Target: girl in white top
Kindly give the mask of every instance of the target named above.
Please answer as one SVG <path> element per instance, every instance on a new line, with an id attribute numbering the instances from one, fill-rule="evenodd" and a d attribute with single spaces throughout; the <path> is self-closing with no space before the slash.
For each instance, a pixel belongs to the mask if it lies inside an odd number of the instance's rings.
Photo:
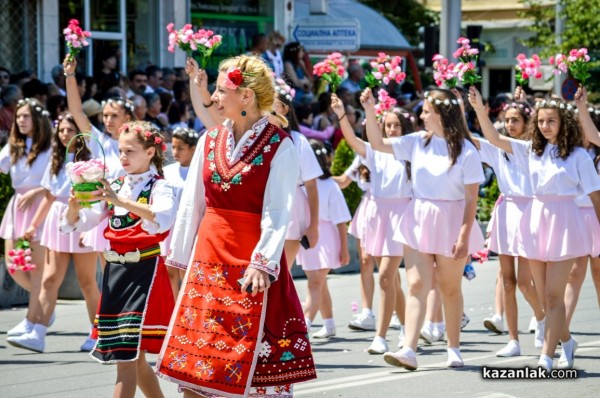
<path id="1" fill-rule="evenodd" d="M 518 333 L 518 312 L 516 294 L 517 285 L 532 308 L 537 322 L 536 328 L 535 347 L 540 349 L 543 345 L 544 325 L 544 314 L 532 281 L 530 266 L 519 245 L 517 237 L 521 218 L 533 195 L 528 171 L 520 168 L 514 155 L 507 153 L 486 140 L 473 138 L 479 150 L 482 162 L 486 163 L 494 169 L 502 197 L 494 209 L 492 229 L 490 235 L 490 250 L 499 254 L 502 288 L 506 322 L 508 327 L 509 343 L 495 354 L 501 358 L 521 355 Z M 532 111 L 528 104 L 524 102 L 507 103 L 504 109 L 505 115 L 504 122 L 506 130 L 511 138 L 522 140 L 527 136 L 526 130 Z M 478 120 L 486 138 L 497 131 L 485 110 L 476 107 Z M 495 329 L 498 321 L 502 320 L 500 313 L 483 322 L 490 331 Z M 518 276 L 515 272 L 515 261 L 518 257 Z"/>
<path id="2" fill-rule="evenodd" d="M 13 249 L 16 241 L 24 236 L 44 195 L 44 189 L 41 184 L 45 169 L 49 162 L 51 151 L 51 140 L 52 130 L 48 113 L 37 100 L 27 98 L 18 102 L 12 127 L 9 136 L 9 141 L 0 152 L 0 173 L 10 174 L 12 183 L 15 193 L 8 204 L 0 226 L 0 238 L 5 239 L 5 258 L 9 259 L 8 252 Z M 29 311 L 39 312 L 40 305 L 39 296 L 44 265 L 45 249 L 40 244 L 42 228 L 38 223 L 36 230 L 28 235 L 31 244 L 32 254 L 32 263 L 38 267 L 26 272 L 18 270 L 11 276 L 20 286 L 29 292 Z M 39 319 L 33 319 L 32 314 L 28 312 L 27 316 L 16 326 L 7 332 L 7 336 L 18 336 L 30 332 L 34 323 L 39 323 Z"/>
<path id="3" fill-rule="evenodd" d="M 372 198 L 368 203 L 366 210 L 366 239 L 364 243 L 365 251 L 374 257 L 379 265 L 379 283 L 381 290 L 381 300 L 376 335 L 367 352 L 374 354 L 383 354 L 389 350 L 385 339 L 394 309 L 402 326 L 404 322 L 405 300 L 400 284 L 399 267 L 403 253 L 402 244 L 393 238 L 394 233 L 398 227 L 401 215 L 411 200 L 412 190 L 409 175 L 409 166 L 406 162 L 397 160 L 391 155 L 374 151 L 370 143 L 360 140 L 355 134 L 346 117 L 344 103 L 333 93 L 332 98 L 332 108 L 337 115 L 345 139 L 358 155 L 362 157 L 370 172 L 370 185 Z M 375 120 L 379 136 L 385 134 L 389 137 L 406 135 L 412 131 L 412 126 L 400 112 L 391 111 L 386 114 L 380 128 Z M 401 326 L 399 340 L 403 341 L 403 332 Z"/>
<path id="4" fill-rule="evenodd" d="M 544 344 L 538 365 L 547 369 L 552 369 L 554 355 L 558 341 L 565 325 L 565 309 L 564 294 L 570 271 L 575 258 L 592 253 L 595 257 L 600 253 L 593 253 L 592 237 L 580 232 L 586 230 L 583 217 L 575 202 L 575 196 L 582 194 L 589 195 L 598 216 L 600 216 L 600 182 L 592 161 L 582 146 L 582 135 L 575 115 L 570 106 L 557 99 L 539 101 L 529 131 L 532 142 L 525 142 L 494 134 L 488 137 L 492 144 L 515 156 L 516 164 L 524 170 L 528 170 L 534 197 L 525 210 L 520 225 L 519 237 L 525 257 L 529 258 L 537 291 L 545 310 L 546 318 Z M 576 342 L 572 339 L 561 343 L 566 358 L 564 367 L 572 366 Z M 477 112 L 482 110 L 483 104 L 478 91 L 472 87 L 470 91 L 470 100 Z"/>
<path id="5" fill-rule="evenodd" d="M 483 248 L 483 235 L 477 225 L 473 226 L 475 219 L 479 184 L 484 180 L 480 157 L 472 142 L 457 97 L 448 90 L 436 89 L 426 93 L 421 118 L 424 122 L 426 131 L 385 140 L 378 134 L 372 92 L 367 88 L 361 98 L 367 117 L 367 130 L 370 142 L 375 150 L 392 153 L 397 159 L 411 161 L 411 167 L 414 197 L 402 216 L 397 237 L 404 245 L 405 263 L 409 285 L 406 309 L 406 335 L 404 347 L 396 353 L 386 353 L 383 358 L 390 364 L 412 370 L 417 368 L 416 349 L 420 329 L 424 319 L 427 296 L 431 288 L 434 269 L 434 262 L 443 303 L 448 341 L 448 367 L 463 367 L 463 361 L 460 354 L 460 329 L 463 306 L 461 287 L 463 270 L 468 255 Z"/>
<path id="6" fill-rule="evenodd" d="M 85 299 L 90 324 L 93 324 L 100 294 L 96 280 L 96 265 L 97 255 L 92 249 L 81 244 L 80 233 L 62 234 L 59 229 L 60 218 L 66 209 L 71 187 L 71 183 L 65 171 L 66 162 L 90 160 L 90 154 L 82 137 L 73 141 L 67 151 L 67 144 L 78 132 L 74 119 L 69 113 L 62 113 L 58 118 L 52 144 L 53 148 L 52 157 L 48 163 L 41 184 L 45 191 L 45 195 L 25 235 L 34 235 L 37 225 L 44 225 L 40 243 L 47 248 L 47 261 L 43 269 L 42 285 L 39 296 L 41 307 L 31 311 L 35 320 L 32 331 L 20 336 L 12 336 L 7 339 L 10 344 L 40 352 L 44 352 L 46 331 L 55 307 L 59 289 L 64 279 L 69 263 L 72 257 L 81 290 Z M 91 351 L 96 341 L 88 336 L 81 347 L 81 351 Z"/>
<path id="7" fill-rule="evenodd" d="M 306 324 L 309 329 L 319 309 L 324 322 L 323 328 L 312 336 L 315 338 L 327 338 L 335 336 L 336 330 L 333 315 L 332 301 L 327 284 L 327 275 L 331 269 L 335 269 L 348 264 L 350 259 L 348 250 L 347 235 L 347 224 L 351 218 L 345 199 L 339 187 L 331 177 L 330 166 L 326 149 L 322 143 L 316 140 L 311 140 L 310 144 L 318 160 L 323 174 L 317 181 L 317 186 L 319 194 L 319 239 L 317 245 L 310 249 L 301 248 L 296 260 L 306 273 L 308 281 L 308 292 L 304 312 Z"/>
<path id="8" fill-rule="evenodd" d="M 173 131 L 172 146 L 172 151 L 175 162 L 164 167 L 164 178 L 173 188 L 175 198 L 177 204 L 180 202 L 181 196 L 187 177 L 189 169 L 196 147 L 200 135 L 195 131 L 191 129 L 178 127 Z M 184 276 L 184 272 L 173 267 L 167 267 L 174 297 L 177 297 L 179 293 L 179 288 L 181 281 Z M 161 244 L 161 251 L 164 256 L 168 255 L 172 234 L 172 230 L 168 237 Z"/>

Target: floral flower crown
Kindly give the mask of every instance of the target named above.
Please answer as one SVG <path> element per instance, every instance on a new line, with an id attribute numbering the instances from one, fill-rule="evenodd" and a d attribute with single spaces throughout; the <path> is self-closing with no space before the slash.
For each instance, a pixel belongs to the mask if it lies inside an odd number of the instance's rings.
<path id="1" fill-rule="evenodd" d="M 437 105 L 442 105 L 442 104 L 447 106 L 454 105 L 458 105 L 462 103 L 462 99 L 451 99 L 453 100 L 448 99 L 442 100 L 433 98 L 433 97 L 429 95 L 429 92 L 425 92 L 425 99 L 431 103 Z"/>
<path id="2" fill-rule="evenodd" d="M 394 110 L 397 110 L 401 115 L 404 118 L 411 121 L 413 124 L 415 121 L 415 120 L 414 116 L 407 112 L 406 112 L 400 108 L 394 108 Z"/>
<path id="3" fill-rule="evenodd" d="M 194 130 L 189 128 L 178 127 L 173 131 L 173 135 L 180 135 L 193 140 L 197 140 L 199 138 L 199 134 Z"/>
<path id="4" fill-rule="evenodd" d="M 160 131 L 156 130 L 148 125 L 144 126 L 144 125 L 139 124 L 132 126 L 126 123 L 119 128 L 119 134 L 127 132 L 135 132 L 143 141 L 148 142 L 160 148 L 164 153 L 167 149 L 167 147 L 162 136 L 161 135 Z"/>
<path id="5" fill-rule="evenodd" d="M 66 114 L 62 114 L 58 115 L 57 119 L 53 121 L 53 126 L 56 128 L 62 120 L 66 120 L 76 125 L 76 123 L 72 114 L 68 113 L 64 113 Z"/>
<path id="6" fill-rule="evenodd" d="M 107 104 L 116 104 L 120 106 L 128 109 L 133 113 L 135 108 L 133 102 L 127 99 L 108 99 L 103 101 L 102 100 L 101 105 L 103 109 Z"/>
<path id="7" fill-rule="evenodd" d="M 527 105 L 522 103 L 512 102 L 513 103 L 508 103 L 504 104 L 502 110 L 506 111 L 511 108 L 519 110 L 527 114 L 527 115 L 531 115 L 532 113 L 532 109 Z"/>
<path id="8" fill-rule="evenodd" d="M 290 102 L 292 101 L 295 96 L 295 90 L 286 83 L 283 79 L 279 78 L 278 78 L 276 79 L 275 80 L 275 91 L 277 95 L 279 95 L 283 96 Z"/>
<path id="9" fill-rule="evenodd" d="M 225 87 L 226 87 L 232 90 L 236 90 L 240 85 L 244 83 L 244 78 L 243 74 L 241 70 L 238 66 L 232 66 L 227 69 L 226 74 Z"/>
<path id="10" fill-rule="evenodd" d="M 535 106 L 537 109 L 544 108 L 550 108 L 565 109 L 574 113 L 578 113 L 578 109 L 574 106 L 571 104 L 565 104 L 565 103 L 561 101 L 551 100 L 544 100 L 537 102 Z"/>
<path id="11" fill-rule="evenodd" d="M 327 155 L 328 153 L 327 149 L 325 148 L 318 148 L 314 151 L 316 155 Z"/>
<path id="12" fill-rule="evenodd" d="M 31 109 L 39 113 L 43 116 L 46 117 L 50 117 L 50 113 L 41 106 L 36 100 L 30 98 L 26 98 L 18 101 L 18 105 L 19 107 L 23 106 L 27 104 L 29 105 Z"/>
<path id="13" fill-rule="evenodd" d="M 600 108 L 589 107 L 588 110 L 589 113 L 592 114 L 596 115 L 600 115 Z"/>

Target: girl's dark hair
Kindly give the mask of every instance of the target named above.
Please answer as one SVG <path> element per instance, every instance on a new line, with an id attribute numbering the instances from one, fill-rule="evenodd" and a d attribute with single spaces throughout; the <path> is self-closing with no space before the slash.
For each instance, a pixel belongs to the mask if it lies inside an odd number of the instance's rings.
<path id="1" fill-rule="evenodd" d="M 191 147 L 196 146 L 200 136 L 196 131 L 190 128 L 186 128 L 178 127 L 173 132 L 173 137 L 182 140 L 183 142 Z"/>
<path id="2" fill-rule="evenodd" d="M 545 100 L 538 103 L 528 130 L 532 143 L 532 151 L 538 156 L 542 156 L 548 141 L 542 134 L 538 126 L 538 117 L 540 109 L 556 109 L 560 124 L 557 139 L 557 147 L 554 155 L 564 160 L 573 152 L 575 148 L 583 146 L 583 138 L 582 129 L 578 118 L 574 112 L 567 108 L 567 104 L 560 100 L 554 98 L 550 100 Z"/>
<path id="3" fill-rule="evenodd" d="M 364 164 L 360 162 L 355 175 L 358 174 L 358 177 L 364 182 L 370 183 L 370 171 L 368 167 Z M 368 142 L 368 136 L 366 132 L 366 125 L 362 125 L 362 130 L 361 137 L 364 142 Z"/>
<path id="4" fill-rule="evenodd" d="M 173 124 L 180 123 L 188 108 L 187 102 L 181 101 L 177 101 L 170 104 L 167 116 L 168 116 L 169 124 Z"/>
<path id="5" fill-rule="evenodd" d="M 163 165 L 165 158 L 166 143 L 165 138 L 161 131 L 155 127 L 153 123 L 142 121 L 136 121 L 123 124 L 120 129 L 120 134 L 136 134 L 139 143 L 146 149 L 153 147 L 155 150 L 155 154 L 151 160 L 151 161 L 155 166 L 159 175 L 162 177 L 164 176 L 163 169 Z"/>
<path id="6" fill-rule="evenodd" d="M 331 106 L 331 93 L 327 92 L 324 92 L 319 95 L 316 108 L 316 112 L 314 113 L 320 113 L 327 112 L 328 110 Z"/>
<path id="7" fill-rule="evenodd" d="M 177 80 L 173 85 L 173 97 L 174 101 L 180 101 L 183 99 L 183 95 L 189 93 L 189 85 L 187 81 L 181 81 Z"/>
<path id="8" fill-rule="evenodd" d="M 298 55 L 302 47 L 300 43 L 298 42 L 291 42 L 285 45 L 282 57 L 284 61 L 290 61 L 292 64 L 297 65 L 299 60 L 298 59 Z"/>
<path id="9" fill-rule="evenodd" d="M 309 139 L 309 142 L 318 161 L 323 173 L 319 178 L 323 180 L 330 178 L 332 175 L 330 169 L 330 163 L 328 159 L 328 151 L 322 142 L 314 139 Z"/>
<path id="10" fill-rule="evenodd" d="M 137 119 L 134 113 L 134 105 L 132 101 L 128 99 L 124 99 L 120 97 L 112 97 L 102 101 L 101 104 L 103 110 L 106 105 L 116 103 L 119 107 L 123 109 L 126 115 L 129 115 L 131 121 L 135 121 Z"/>
<path id="11" fill-rule="evenodd" d="M 415 132 L 414 121 L 414 117 L 407 112 L 399 108 L 396 107 L 387 113 L 393 113 L 399 119 L 401 131 L 400 135 L 403 136 Z M 411 161 L 405 161 L 405 165 L 407 173 L 408 179 L 409 181 L 411 178 Z M 383 116 L 382 130 L 382 134 L 385 138 L 386 135 L 385 130 L 385 119 L 387 116 L 387 114 Z"/>
<path id="12" fill-rule="evenodd" d="M 589 112 L 593 122 L 597 129 L 600 130 L 600 109 L 596 108 L 589 108 Z M 600 147 L 590 143 L 593 146 L 595 155 L 594 160 L 594 164 L 597 170 L 598 166 L 598 163 L 600 163 Z"/>
<path id="13" fill-rule="evenodd" d="M 282 129 L 287 132 L 294 131 L 300 132 L 300 126 L 295 111 L 294 107 L 292 104 L 291 100 L 288 99 L 285 94 L 279 93 L 277 96 L 278 100 L 288 108 L 288 112 L 285 116 L 288 122 L 288 126 Z"/>
<path id="14" fill-rule="evenodd" d="M 439 114 L 451 161 L 450 166 L 453 166 L 462 152 L 465 139 L 473 144 L 466 122 L 457 98 L 453 92 L 445 89 L 436 88 L 432 90 L 427 94 L 425 99 L 437 114 Z M 433 133 L 429 132 L 426 138 L 425 146 L 429 145 L 431 141 Z"/>
<path id="15" fill-rule="evenodd" d="M 49 149 L 51 145 L 52 128 L 48 113 L 37 100 L 30 98 L 26 98 L 18 101 L 9 137 L 9 141 L 11 158 L 11 164 L 16 164 L 21 157 L 27 155 L 27 164 L 31 166 L 39 154 Z M 32 129 L 33 133 L 32 138 L 32 145 L 29 153 L 26 153 L 26 135 L 20 132 L 17 123 L 17 112 L 25 106 L 29 107 L 33 124 Z"/>
<path id="16" fill-rule="evenodd" d="M 62 143 L 59 137 L 59 132 L 60 124 L 64 121 L 68 121 L 75 130 L 78 135 L 80 131 L 72 115 L 68 112 L 64 112 L 58 116 L 52 142 L 52 155 L 51 172 L 54 176 L 58 176 L 59 172 L 64 166 L 67 148 Z M 75 161 L 85 161 L 91 159 L 91 153 L 86 145 L 84 137 L 79 137 L 72 142 L 71 141 L 71 146 L 75 146 Z"/>

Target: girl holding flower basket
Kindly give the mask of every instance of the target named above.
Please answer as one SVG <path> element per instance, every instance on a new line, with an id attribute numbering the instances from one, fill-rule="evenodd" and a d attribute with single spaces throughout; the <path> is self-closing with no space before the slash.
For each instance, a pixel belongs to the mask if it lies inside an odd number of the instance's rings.
<path id="1" fill-rule="evenodd" d="M 40 185 L 51 154 L 51 142 L 52 130 L 48 113 L 37 100 L 27 98 L 17 103 L 13 124 L 10 132 L 8 144 L 4 146 L 0 152 L 0 172 L 6 174 L 10 173 L 12 183 L 15 193 L 9 202 L 0 227 L 0 238 L 5 239 L 5 258 L 10 260 L 13 249 L 19 250 L 18 246 L 24 236 L 29 243 L 31 251 L 29 261 L 35 266 L 27 272 L 22 268 L 13 269 L 12 276 L 19 285 L 29 292 L 29 310 L 27 316 L 17 325 L 6 333 L 10 336 L 18 336 L 31 332 L 34 323 L 40 323 L 40 319 L 34 319 L 32 314 L 40 312 L 39 296 L 42 278 L 45 250 L 40 244 L 42 224 L 38 224 L 36 229 L 25 236 L 37 209 L 44 196 L 44 188 Z M 7 263 L 9 270 L 12 265 Z"/>
<path id="2" fill-rule="evenodd" d="M 158 380 L 145 360 L 145 352 L 158 353 L 163 340 L 174 305 L 174 301 L 164 260 L 160 255 L 159 243 L 165 239 L 174 220 L 176 208 L 172 188 L 162 177 L 162 165 L 166 148 L 163 135 L 146 121 L 122 124 L 119 134 L 120 163 L 127 174 L 110 183 L 105 179 L 100 179 L 102 187 L 92 193 L 90 200 L 102 202 L 85 209 L 75 196 L 69 197 L 69 206 L 61 221 L 61 231 L 68 232 L 88 230 L 99 224 L 102 219 L 107 218 L 109 222 L 104 234 L 110 245 L 110 250 L 103 252 L 107 262 L 104 272 L 100 302 L 94 325 L 94 336 L 99 339 L 90 355 L 101 363 L 117 363 L 117 379 L 114 396 L 133 397 L 137 386 L 148 396 L 158 396 L 160 391 Z"/>
<path id="3" fill-rule="evenodd" d="M 47 261 L 43 269 L 42 285 L 40 295 L 41 307 L 32 312 L 35 323 L 32 331 L 20 336 L 12 336 L 8 338 L 9 344 L 39 352 L 44 352 L 46 330 L 55 307 L 59 289 L 63 281 L 71 258 L 73 258 L 76 273 L 86 302 L 90 323 L 93 323 L 100 293 L 96 282 L 96 263 L 97 255 L 91 247 L 82 245 L 79 233 L 62 234 L 59 229 L 60 218 L 66 209 L 71 187 L 71 183 L 67 175 L 65 163 L 68 162 L 89 160 L 90 154 L 82 137 L 67 147 L 71 139 L 79 132 L 71 114 L 64 113 L 59 116 L 52 144 L 52 157 L 45 171 L 41 184 L 45 189 L 45 195 L 25 235 L 34 235 L 37 225 L 44 224 L 40 243 L 47 248 Z M 81 347 L 81 351 L 90 351 L 96 341 L 88 337 Z"/>

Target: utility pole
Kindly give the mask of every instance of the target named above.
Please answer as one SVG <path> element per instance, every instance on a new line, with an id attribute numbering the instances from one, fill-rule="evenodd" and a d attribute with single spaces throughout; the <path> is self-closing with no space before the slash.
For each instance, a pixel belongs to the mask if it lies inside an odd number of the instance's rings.
<path id="1" fill-rule="evenodd" d="M 440 52 L 445 57 L 450 58 L 453 52 L 458 48 L 457 41 L 461 33 L 461 21 L 462 17 L 461 12 L 461 0 L 442 0 L 441 9 L 440 36 L 440 42 L 439 46 Z"/>
<path id="2" fill-rule="evenodd" d="M 557 0 L 555 7 L 555 44 L 559 47 L 562 43 L 562 35 L 564 31 L 564 26 L 565 22 L 562 16 L 563 11 L 563 7 L 562 0 Z M 562 85 L 564 81 L 564 77 L 561 73 L 561 75 L 554 75 L 554 93 L 560 97 L 562 97 Z"/>

